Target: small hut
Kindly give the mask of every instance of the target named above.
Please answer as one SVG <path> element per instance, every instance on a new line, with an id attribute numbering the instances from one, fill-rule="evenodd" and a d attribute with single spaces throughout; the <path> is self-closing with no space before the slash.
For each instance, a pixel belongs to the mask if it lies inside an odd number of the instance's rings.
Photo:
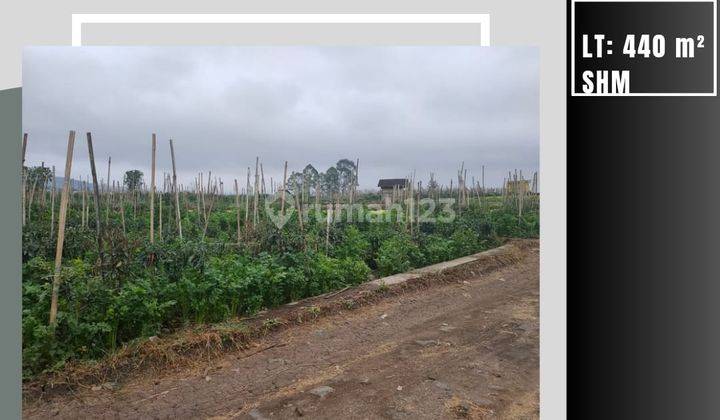
<path id="1" fill-rule="evenodd" d="M 511 195 L 520 194 L 527 195 L 531 190 L 529 180 L 507 180 L 506 183 L 506 192 Z"/>
<path id="2" fill-rule="evenodd" d="M 389 208 L 393 203 L 394 196 L 400 191 L 405 189 L 409 182 L 406 178 L 398 178 L 394 179 L 380 179 L 377 186 L 381 189 L 381 193 L 383 201 L 385 208 Z"/>

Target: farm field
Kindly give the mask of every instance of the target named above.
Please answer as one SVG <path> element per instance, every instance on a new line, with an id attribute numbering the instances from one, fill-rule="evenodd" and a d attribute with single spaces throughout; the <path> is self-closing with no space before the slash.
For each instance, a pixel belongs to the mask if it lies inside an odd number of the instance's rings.
<path id="1" fill-rule="evenodd" d="M 82 181 L 58 183 L 49 167 L 39 166 L 26 167 L 23 179 L 23 376 L 27 382 L 104 358 L 130 345 L 195 325 L 211 324 L 246 316 L 296 300 L 346 288 L 376 278 L 475 253 L 499 245 L 504 238 L 533 238 L 539 236 L 539 194 L 507 187 L 523 181 L 522 173 L 509 174 L 505 186 L 490 189 L 469 180 L 461 165 L 455 185 L 442 186 L 430 176 L 425 186 L 413 173 L 403 187 L 394 189 L 389 197 L 383 197 L 376 191 L 357 191 L 358 163 L 344 158 L 323 173 L 308 165 L 298 172 L 290 171 L 283 181 L 267 184 L 257 158 L 253 175 L 249 167 L 244 188 L 237 180 L 225 183 L 209 174 L 198 174 L 194 186 L 179 185 L 169 173 L 157 177 L 162 181 L 149 183 L 138 170 L 125 172 L 122 181 Z"/>
<path id="2" fill-rule="evenodd" d="M 269 332 L 248 348 L 228 352 L 216 358 L 199 358 L 193 365 L 174 369 L 170 367 L 135 377 L 120 384 L 82 388 L 73 394 L 25 403 L 24 418 L 252 418 L 537 418 L 539 401 L 538 240 L 524 240 L 510 245 L 511 261 L 487 271 L 479 265 L 410 286 L 387 291 L 381 299 L 353 309 L 342 309 L 302 323 Z M 296 313 L 309 313 L 310 309 L 350 300 L 360 295 L 353 288 L 326 298 L 311 299 L 263 313 L 262 318 L 289 319 Z M 499 252 L 498 259 L 508 261 L 510 256 Z"/>
<path id="3" fill-rule="evenodd" d="M 24 418 L 357 418 L 515 418 L 538 416 L 538 268 L 541 194 L 539 183 L 539 52 L 538 48 L 422 45 L 175 46 L 33 47 L 24 50 L 21 197 L 22 249 L 22 390 Z"/>

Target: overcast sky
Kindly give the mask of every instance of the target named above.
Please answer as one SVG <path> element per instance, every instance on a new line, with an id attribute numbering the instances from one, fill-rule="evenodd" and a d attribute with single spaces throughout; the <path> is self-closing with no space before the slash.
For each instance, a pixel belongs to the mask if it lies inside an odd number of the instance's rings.
<path id="1" fill-rule="evenodd" d="M 151 132 L 158 135 L 158 174 L 171 171 L 168 138 L 174 140 L 179 181 L 189 186 L 200 170 L 222 177 L 228 192 L 234 177 L 244 186 L 247 169 L 258 155 L 264 166 L 266 181 L 282 179 L 282 166 L 286 159 L 290 170 L 301 170 L 308 162 L 322 172 L 342 158 L 360 159 L 360 188 L 375 188 L 378 178 L 402 178 L 413 170 L 425 185 L 432 171 L 443 185 L 456 175 L 461 162 L 478 181 L 484 164 L 486 185 L 499 185 L 509 170 L 520 169 L 527 175 L 539 168 L 539 53 L 535 47 L 429 47 L 34 47 L 25 49 L 23 68 L 23 127 L 29 136 L 26 165 L 55 165 L 59 176 L 63 176 L 68 130 L 77 130 L 72 177 L 89 175 L 85 132 L 92 132 L 99 177 L 106 178 L 107 156 L 112 156 L 112 178 L 120 180 L 125 170 L 138 168 L 149 177 Z"/>

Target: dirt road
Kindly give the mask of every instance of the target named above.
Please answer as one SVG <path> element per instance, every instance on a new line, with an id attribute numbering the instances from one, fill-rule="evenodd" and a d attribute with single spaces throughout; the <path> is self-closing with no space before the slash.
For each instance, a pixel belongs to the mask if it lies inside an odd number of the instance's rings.
<path id="1" fill-rule="evenodd" d="M 519 262 L 484 275 L 469 275 L 452 282 L 389 297 L 369 306 L 328 316 L 269 335 L 250 350 L 228 354 L 208 368 L 167 374 L 160 377 L 134 379 L 116 390 L 83 390 L 74 395 L 28 404 L 23 413 L 26 418 L 292 418 L 298 417 L 338 419 L 347 418 L 534 418 L 538 417 L 539 349 L 539 269 L 537 243 L 533 243 Z"/>

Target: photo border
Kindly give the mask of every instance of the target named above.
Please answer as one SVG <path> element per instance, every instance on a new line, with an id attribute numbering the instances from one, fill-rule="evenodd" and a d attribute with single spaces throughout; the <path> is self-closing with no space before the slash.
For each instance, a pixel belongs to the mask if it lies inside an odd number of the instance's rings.
<path id="1" fill-rule="evenodd" d="M 465 13 L 372 13 L 368 14 L 328 13 L 296 14 L 281 13 L 213 14 L 200 14 L 72 14 L 72 46 L 82 46 L 82 24 L 87 23 L 153 23 L 166 24 L 189 23 L 304 23 L 312 24 L 335 23 L 361 24 L 366 23 L 411 24 L 430 23 L 476 23 L 481 25 L 480 46 L 490 46 L 490 13 L 469 14 Z"/>

